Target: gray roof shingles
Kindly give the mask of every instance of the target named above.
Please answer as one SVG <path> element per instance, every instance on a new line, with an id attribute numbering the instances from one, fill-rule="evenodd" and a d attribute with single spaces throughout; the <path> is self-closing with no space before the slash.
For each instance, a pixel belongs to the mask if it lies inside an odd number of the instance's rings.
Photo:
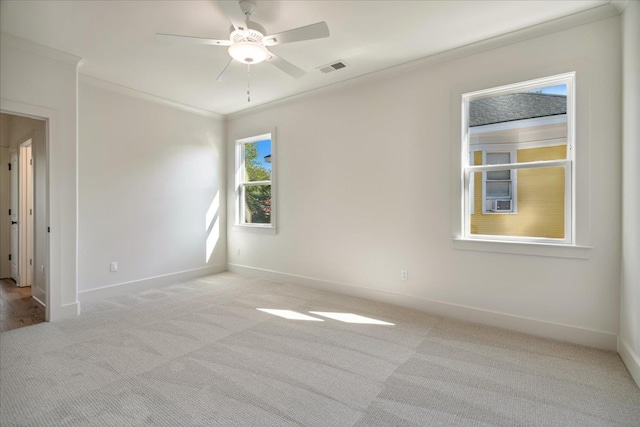
<path id="1" fill-rule="evenodd" d="M 537 93 L 516 93 L 475 100 L 469 103 L 469 126 L 471 127 L 506 122 L 534 118 L 566 114 L 566 96 L 562 95 L 557 95 Z"/>

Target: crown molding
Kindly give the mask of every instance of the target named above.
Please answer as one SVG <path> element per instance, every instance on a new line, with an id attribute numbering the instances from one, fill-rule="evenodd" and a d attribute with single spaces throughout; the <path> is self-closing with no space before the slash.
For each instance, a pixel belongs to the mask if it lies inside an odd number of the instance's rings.
<path id="1" fill-rule="evenodd" d="M 15 49 L 27 51 L 43 56 L 56 61 L 69 64 L 77 67 L 81 63 L 82 58 L 77 56 L 42 45 L 33 42 L 28 40 L 5 33 L 0 33 L 0 43 L 1 45 L 10 47 Z"/>
<path id="2" fill-rule="evenodd" d="M 622 14 L 625 10 L 629 2 L 629 0 L 613 0 L 609 3 L 612 5 Z"/>
<path id="3" fill-rule="evenodd" d="M 107 90 L 131 97 L 166 106 L 180 110 L 219 120 L 224 120 L 224 116 L 218 113 L 185 104 L 162 97 L 131 88 L 84 74 L 78 74 L 78 83 L 85 84 Z"/>
<path id="4" fill-rule="evenodd" d="M 270 109 L 276 106 L 283 105 L 322 94 L 340 91 L 350 88 L 364 85 L 381 80 L 434 66 L 441 63 L 447 62 L 531 39 L 609 18 L 619 15 L 619 9 L 612 2 L 570 15 L 480 41 L 438 53 L 413 61 L 373 72 L 290 96 L 249 108 L 230 113 L 225 116 L 227 120 L 232 120 Z"/>

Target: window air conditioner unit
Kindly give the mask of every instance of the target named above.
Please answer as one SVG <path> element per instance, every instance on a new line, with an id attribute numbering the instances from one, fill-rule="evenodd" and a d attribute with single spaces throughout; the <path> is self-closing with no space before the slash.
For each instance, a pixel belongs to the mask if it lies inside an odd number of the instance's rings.
<path id="1" fill-rule="evenodd" d="M 512 200 L 508 199 L 503 199 L 501 200 L 493 200 L 493 204 L 492 211 L 497 212 L 511 212 L 512 210 Z"/>

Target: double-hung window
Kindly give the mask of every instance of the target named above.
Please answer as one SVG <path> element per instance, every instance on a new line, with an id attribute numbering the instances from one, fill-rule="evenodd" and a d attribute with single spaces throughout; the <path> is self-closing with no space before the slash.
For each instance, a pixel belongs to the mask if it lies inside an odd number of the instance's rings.
<path id="1" fill-rule="evenodd" d="M 274 164 L 275 160 L 274 145 L 271 133 L 238 140 L 236 142 L 236 225 L 250 227 L 275 229 L 275 202 L 274 179 Z"/>
<path id="2" fill-rule="evenodd" d="M 469 239 L 574 244 L 573 218 L 574 182 L 573 176 L 574 164 L 574 73 L 561 75 L 470 93 L 463 95 L 462 185 L 464 193 L 463 222 L 463 237 Z"/>

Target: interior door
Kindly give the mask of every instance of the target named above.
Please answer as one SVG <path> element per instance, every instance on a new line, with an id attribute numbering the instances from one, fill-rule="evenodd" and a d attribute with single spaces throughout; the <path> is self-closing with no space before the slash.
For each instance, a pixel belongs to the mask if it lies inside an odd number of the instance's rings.
<path id="1" fill-rule="evenodd" d="M 27 277 L 22 277 L 22 286 L 32 286 L 33 282 L 33 272 L 34 268 L 33 264 L 34 252 L 34 240 L 33 191 L 33 169 L 32 146 L 29 145 L 26 151 L 28 155 L 25 164 L 26 180 L 26 206 L 25 211 L 27 218 L 25 229 L 26 231 L 26 255 L 23 259 L 26 267 Z"/>
<path id="2" fill-rule="evenodd" d="M 18 157 L 19 162 L 18 189 L 19 193 L 18 200 L 19 205 L 18 210 L 18 234 L 19 238 L 18 275 L 20 281 L 19 286 L 26 287 L 32 285 L 33 267 L 33 194 L 32 147 L 32 140 L 30 139 L 21 145 Z"/>
<path id="3" fill-rule="evenodd" d="M 11 277 L 19 284 L 18 261 L 19 247 L 18 224 L 18 155 L 15 151 L 11 153 L 11 233 Z"/>

